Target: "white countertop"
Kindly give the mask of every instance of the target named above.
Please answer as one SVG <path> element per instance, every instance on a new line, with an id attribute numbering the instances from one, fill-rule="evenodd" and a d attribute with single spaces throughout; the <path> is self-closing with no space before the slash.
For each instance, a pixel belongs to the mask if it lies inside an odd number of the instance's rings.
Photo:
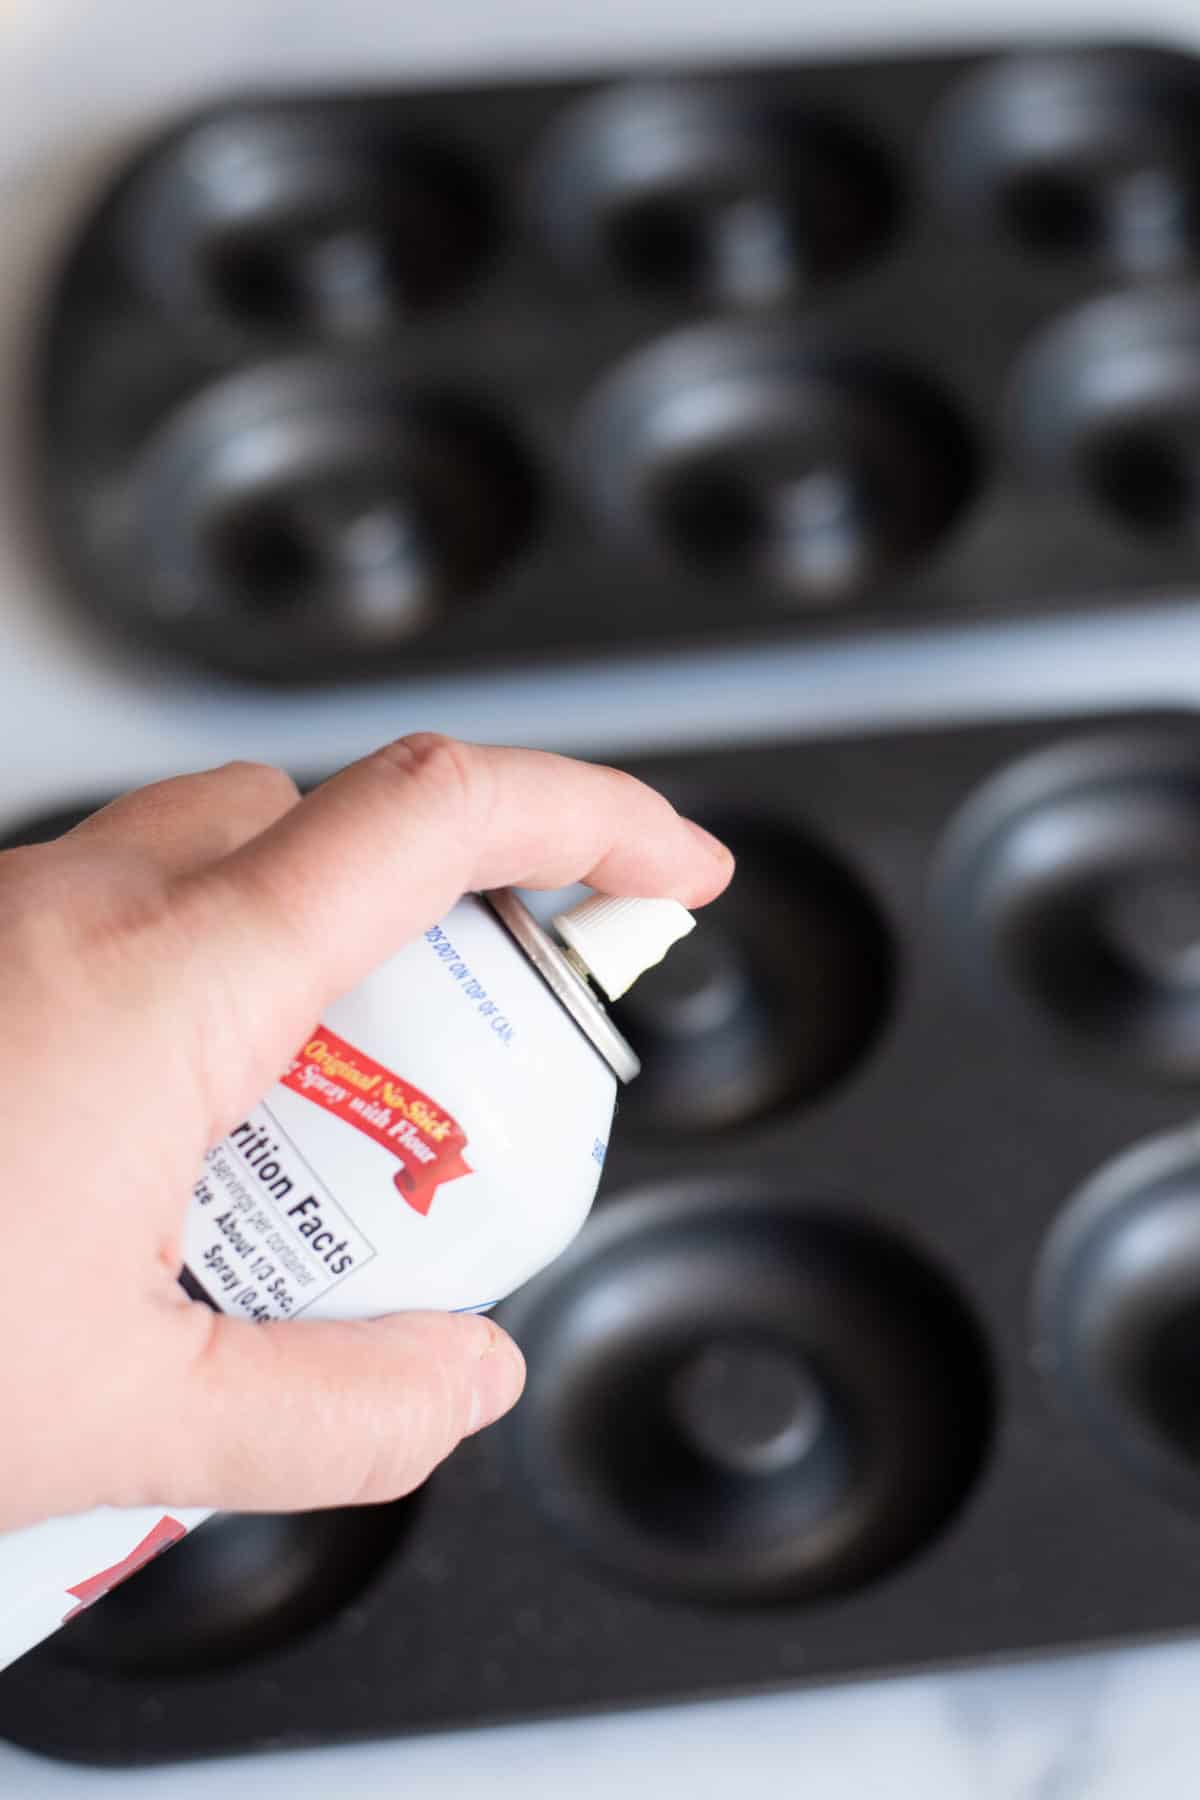
<path id="1" fill-rule="evenodd" d="M 439 0 L 436 6 L 341 0 L 299 28 L 293 0 L 214 0 L 184 9 L 152 0 L 6 0 L 0 11 L 0 213 L 5 231 L 0 353 L 0 828 L 25 812 L 240 754 L 313 770 L 418 725 L 583 750 L 758 737 L 924 718 L 1200 701 L 1200 619 L 1157 610 L 1126 622 L 1066 623 L 839 646 L 824 652 L 703 657 L 624 670 L 404 684 L 308 695 L 259 694 L 150 669 L 85 640 L 53 607 L 28 552 L 19 504 L 22 347 L 45 267 L 98 164 L 149 115 L 227 86 L 352 77 L 564 68 L 648 56 L 967 41 L 1018 35 L 1132 35 L 1129 7 L 1104 0 L 1009 0 L 968 10 L 947 0 L 842 0 L 837 8 L 802 8 L 793 0 L 757 0 L 752 30 L 741 11 L 709 0 L 605 0 L 604 7 L 572 10 L 547 0 Z M 491 1800 L 655 1794 L 695 1799 L 776 1788 L 814 1800 L 914 1795 L 923 1800 L 1099 1800 L 1195 1795 L 1200 1784 L 1200 1639 L 1191 1643 L 627 1715 L 131 1773 L 73 1770 L 0 1746 L 0 1794 L 31 1800 L 112 1794 L 203 1800 L 246 1788 L 261 1797 L 489 1794 Z M 1200 40 L 1195 0 L 1153 0 L 1136 14 L 1138 36 Z"/>

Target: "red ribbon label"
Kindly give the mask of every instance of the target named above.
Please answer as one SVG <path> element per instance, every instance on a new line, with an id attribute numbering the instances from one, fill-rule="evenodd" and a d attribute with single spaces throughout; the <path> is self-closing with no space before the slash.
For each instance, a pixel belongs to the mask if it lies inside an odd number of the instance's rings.
<path id="1" fill-rule="evenodd" d="M 79 1603 L 63 1618 L 63 1624 L 89 1607 L 172 1545 L 186 1535 L 186 1527 L 169 1515 L 164 1515 L 127 1555 L 117 1563 L 67 1589 L 67 1593 L 76 1598 Z"/>
<path id="2" fill-rule="evenodd" d="M 455 1119 L 417 1088 L 327 1029 L 321 1026 L 281 1078 L 283 1085 L 346 1122 L 396 1157 L 402 1165 L 393 1178 L 394 1186 L 409 1206 L 423 1217 L 428 1214 L 438 1187 L 473 1171 L 462 1155 L 468 1137 Z"/>

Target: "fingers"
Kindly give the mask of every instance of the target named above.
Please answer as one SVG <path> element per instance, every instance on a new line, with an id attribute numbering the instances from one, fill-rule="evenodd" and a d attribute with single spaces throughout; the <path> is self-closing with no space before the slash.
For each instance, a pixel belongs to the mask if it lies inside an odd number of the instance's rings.
<path id="1" fill-rule="evenodd" d="M 544 753 L 472 745 L 421 734 L 400 741 L 342 772 L 284 815 L 270 830 L 197 878 L 196 891 L 214 901 L 215 930 L 270 972 L 276 956 L 286 956 L 292 982 L 304 986 L 302 1014 L 308 1020 L 334 995 L 349 988 L 417 932 L 439 919 L 464 891 L 513 884 L 554 888 L 581 880 L 609 893 L 674 897 L 693 907 L 716 897 L 732 874 L 732 857 L 716 840 L 678 815 L 665 798 L 626 774 Z"/>
<path id="2" fill-rule="evenodd" d="M 63 841 L 87 845 L 110 844 L 119 849 L 140 851 L 154 861 L 167 875 L 182 876 L 224 857 L 272 825 L 298 802 L 299 792 L 291 776 L 272 766 L 240 761 L 209 771 L 158 782 L 120 797 L 75 827 Z"/>
<path id="3" fill-rule="evenodd" d="M 489 1320 L 473 1315 L 406 1314 L 369 1322 L 256 1325 L 223 1317 L 198 1304 L 171 1318 L 172 1356 L 182 1345 L 185 1362 L 168 1416 L 157 1422 L 149 1474 L 153 1498 L 177 1505 L 201 1504 L 240 1510 L 291 1510 L 394 1499 L 419 1485 L 464 1436 L 490 1423 L 515 1404 L 524 1383 L 524 1362 L 514 1343 Z M 155 1390 L 163 1392 L 162 1367 L 155 1371 Z"/>

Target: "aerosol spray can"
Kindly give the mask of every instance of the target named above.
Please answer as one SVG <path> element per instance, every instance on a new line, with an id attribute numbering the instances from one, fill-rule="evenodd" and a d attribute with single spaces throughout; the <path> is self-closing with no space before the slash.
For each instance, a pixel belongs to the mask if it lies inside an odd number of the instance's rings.
<path id="1" fill-rule="evenodd" d="M 252 1321 L 365 1318 L 410 1309 L 485 1311 L 553 1260 L 577 1234 L 592 1206 L 605 1158 L 618 1084 L 637 1076 L 639 1063 L 590 985 L 615 999 L 695 923 L 676 901 L 593 897 L 554 919 L 555 936 L 543 929 L 512 890 L 465 896 L 450 913 L 326 1010 L 273 1089 L 205 1156 L 186 1219 L 182 1283 L 193 1298 Z M 0 1667 L 5 1666 L 210 1516 L 212 1509 L 104 1508 L 0 1535 Z"/>

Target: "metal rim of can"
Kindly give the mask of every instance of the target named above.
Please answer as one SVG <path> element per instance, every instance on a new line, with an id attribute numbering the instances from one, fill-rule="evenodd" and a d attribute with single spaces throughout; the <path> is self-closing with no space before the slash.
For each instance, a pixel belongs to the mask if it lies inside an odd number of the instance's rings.
<path id="1" fill-rule="evenodd" d="M 482 896 L 554 994 L 562 1006 L 621 1081 L 627 1083 L 640 1074 L 641 1062 L 589 985 L 554 939 L 547 933 L 512 889 L 487 890 Z"/>

